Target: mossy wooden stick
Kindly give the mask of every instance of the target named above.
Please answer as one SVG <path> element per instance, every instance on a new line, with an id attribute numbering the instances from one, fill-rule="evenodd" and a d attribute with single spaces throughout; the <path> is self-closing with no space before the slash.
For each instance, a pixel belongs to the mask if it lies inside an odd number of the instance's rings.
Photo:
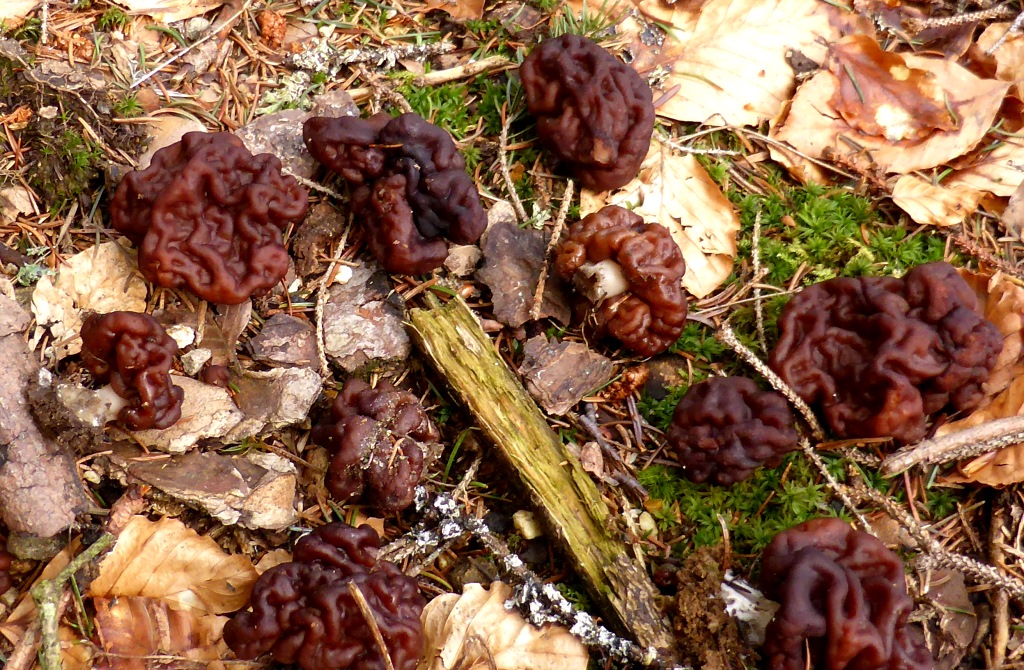
<path id="1" fill-rule="evenodd" d="M 666 619 L 656 606 L 658 592 L 643 567 L 631 559 L 632 549 L 615 536 L 614 521 L 593 482 L 575 457 L 569 453 L 525 389 L 499 355 L 467 305 L 457 297 L 443 306 L 412 310 L 411 321 L 417 346 L 425 353 L 475 417 L 483 431 L 517 471 L 535 499 L 607 619 L 615 627 L 631 634 L 641 646 L 655 648 L 663 655 L 672 658 L 673 638 Z"/>

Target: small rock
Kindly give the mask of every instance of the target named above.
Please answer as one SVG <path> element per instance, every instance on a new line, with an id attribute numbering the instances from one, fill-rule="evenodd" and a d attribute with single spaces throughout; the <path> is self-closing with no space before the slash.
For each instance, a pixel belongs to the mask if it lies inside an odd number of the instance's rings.
<path id="1" fill-rule="evenodd" d="M 454 245 L 450 247 L 448 255 L 444 263 L 445 268 L 452 274 L 458 277 L 466 277 L 472 274 L 475 270 L 482 256 L 481 250 L 476 245 Z"/>
<path id="2" fill-rule="evenodd" d="M 284 170 L 293 175 L 308 179 L 312 176 L 316 165 L 313 158 L 306 149 L 302 139 L 302 128 L 305 121 L 312 114 L 296 109 L 287 109 L 282 111 L 262 116 L 235 131 L 235 135 L 241 139 L 253 154 L 270 153 L 276 155 L 281 161 Z"/>
<path id="3" fill-rule="evenodd" d="M 191 377 L 195 377 L 207 362 L 211 360 L 212 356 L 212 350 L 204 348 L 197 348 L 183 354 L 180 357 L 184 373 Z"/>
<path id="4" fill-rule="evenodd" d="M 542 334 L 526 341 L 524 361 L 520 369 L 529 392 L 548 413 L 562 415 L 589 393 L 605 384 L 612 378 L 614 366 L 609 359 L 592 351 L 582 343 L 549 341 Z"/>
<path id="5" fill-rule="evenodd" d="M 532 511 L 528 510 L 518 510 L 512 517 L 514 526 L 521 537 L 525 540 L 532 540 L 543 536 L 543 530 Z"/>
<path id="6" fill-rule="evenodd" d="M 535 293 L 545 259 L 549 235 L 543 231 L 519 228 L 513 216 L 510 220 L 499 203 L 488 212 L 489 225 L 480 242 L 485 265 L 477 272 L 478 277 L 491 290 L 495 319 L 514 328 L 529 321 Z M 555 274 L 548 273 L 539 318 L 552 317 L 562 323 L 569 323 L 571 310 L 560 280 Z"/>
<path id="7" fill-rule="evenodd" d="M 152 429 L 134 432 L 133 436 L 142 446 L 170 453 L 185 453 L 203 439 L 224 437 L 242 421 L 244 416 L 225 389 L 203 383 L 188 377 L 172 376 L 172 382 L 184 390 L 184 398 L 181 418 L 170 427 L 162 430 Z"/>
<path id="8" fill-rule="evenodd" d="M 332 91 L 311 97 L 312 107 L 310 111 L 312 115 L 332 117 L 350 116 L 359 117 L 360 112 L 358 107 L 348 92 L 342 89 L 334 89 Z"/>
<path id="9" fill-rule="evenodd" d="M 306 368 L 278 368 L 264 372 L 247 371 L 243 376 L 232 376 L 231 383 L 237 390 L 236 400 L 239 408 L 244 414 L 244 419 L 224 437 L 225 441 L 238 441 L 261 432 L 265 428 L 278 428 L 299 423 L 307 418 L 309 410 L 322 388 L 322 380 L 317 372 Z"/>
<path id="10" fill-rule="evenodd" d="M 317 368 L 318 362 L 315 327 L 307 321 L 284 313 L 277 313 L 267 320 L 258 334 L 249 341 L 253 359 L 272 366 Z"/>
<path id="11" fill-rule="evenodd" d="M 348 372 L 354 372 L 373 361 L 385 361 L 404 360 L 410 354 L 410 341 L 404 327 L 402 310 L 385 299 L 391 292 L 386 276 L 373 264 L 352 267 L 353 275 L 347 282 L 334 284 L 329 290 L 329 297 L 324 312 L 324 349 L 329 358 Z"/>

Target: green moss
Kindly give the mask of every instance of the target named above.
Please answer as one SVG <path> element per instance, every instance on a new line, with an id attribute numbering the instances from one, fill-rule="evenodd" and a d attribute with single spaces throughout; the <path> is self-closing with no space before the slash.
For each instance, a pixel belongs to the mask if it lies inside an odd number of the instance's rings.
<path id="1" fill-rule="evenodd" d="M 127 13 L 116 7 L 109 7 L 97 20 L 96 27 L 101 31 L 122 30 L 128 25 L 130 18 Z"/>
<path id="2" fill-rule="evenodd" d="M 399 90 L 407 100 L 414 111 L 433 123 L 445 129 L 457 140 L 462 140 L 475 130 L 476 119 L 471 110 L 473 100 L 466 84 L 456 83 L 425 87 L 416 86 L 410 82 L 400 86 Z"/>

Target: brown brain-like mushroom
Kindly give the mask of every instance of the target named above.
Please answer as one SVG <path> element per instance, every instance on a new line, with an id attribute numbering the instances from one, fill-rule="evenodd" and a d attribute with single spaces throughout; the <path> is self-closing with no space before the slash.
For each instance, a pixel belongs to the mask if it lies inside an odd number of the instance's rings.
<path id="1" fill-rule="evenodd" d="M 682 253 L 666 228 L 658 224 L 643 222 L 642 217 L 615 205 L 605 207 L 570 226 L 566 237 L 556 250 L 555 268 L 561 278 L 572 283 L 594 308 L 592 318 L 586 318 L 586 325 L 592 326 L 597 336 L 612 335 L 632 351 L 647 356 L 663 352 L 676 342 L 685 324 L 687 305 L 681 282 L 685 269 Z"/>
<path id="2" fill-rule="evenodd" d="M 258 578 L 250 598 L 251 611 L 238 612 L 224 627 L 224 640 L 240 659 L 252 660 L 269 653 L 276 662 L 296 664 L 304 670 L 384 670 L 387 666 L 368 618 L 372 619 L 384 642 L 394 670 L 413 670 L 424 647 L 420 615 L 425 604 L 414 579 L 403 574 L 394 563 L 377 559 L 379 539 L 375 531 L 366 525 L 355 528 L 342 523 L 330 523 L 297 541 L 292 562 L 272 567 Z M 365 614 L 360 607 L 360 598 L 370 607 Z"/>
<path id="3" fill-rule="evenodd" d="M 576 177 L 584 187 L 596 190 L 606 190 L 623 186 L 636 176 L 650 146 L 655 117 L 652 90 L 635 70 L 624 64 L 589 38 L 568 34 L 541 42 L 523 61 L 520 74 L 529 111 L 537 118 L 537 132 L 542 142 L 562 160 L 570 164 Z"/>
<path id="4" fill-rule="evenodd" d="M 684 474 L 692 481 L 700 483 L 710 479 L 716 484 L 727 485 L 746 479 L 760 466 L 775 467 L 780 464 L 784 454 L 797 448 L 799 436 L 794 426 L 795 419 L 784 397 L 773 391 L 761 391 L 752 380 L 740 377 L 713 377 L 690 387 L 675 409 L 667 436 L 668 450 L 684 468 Z"/>
<path id="5" fill-rule="evenodd" d="M 415 396 L 386 382 L 380 382 L 375 389 L 362 380 L 352 379 L 347 381 L 335 400 L 325 421 L 315 426 L 311 433 L 311 440 L 329 450 L 331 454 L 326 480 L 327 488 L 335 499 L 346 501 L 362 498 L 384 511 L 398 511 L 412 504 L 415 486 L 420 482 L 425 459 L 436 455 L 438 431 Z"/>
<path id="6" fill-rule="evenodd" d="M 486 217 L 474 181 L 465 171 L 465 163 L 449 133 L 411 112 L 394 118 L 382 113 L 366 119 L 314 117 L 304 122 L 303 139 L 314 158 L 344 178 L 350 184 L 352 209 L 366 226 L 368 246 L 386 271 L 407 274 L 423 274 L 439 267 L 447 256 L 447 240 L 461 244 L 473 244 L 479 239 L 486 225 Z"/>
<path id="7" fill-rule="evenodd" d="M 13 556 L 5 550 L 6 542 L 6 537 L 0 533 L 0 595 L 5 593 L 11 588 L 12 583 L 9 572 L 13 562 Z"/>
<path id="8" fill-rule="evenodd" d="M 266 293 L 286 275 L 289 259 L 282 241 L 282 230 L 290 223 L 300 221 L 308 209 L 308 195 L 292 177 L 282 175 L 280 160 L 269 154 L 251 155 L 241 140 L 230 133 L 186 133 L 181 141 L 157 151 L 148 169 L 127 174 L 117 188 L 110 206 L 112 225 L 139 247 L 139 267 L 145 278 L 162 287 L 186 287 L 202 299 L 223 304 L 240 304 L 254 295 Z"/>
<path id="9" fill-rule="evenodd" d="M 873 536 L 853 529 L 840 519 L 814 519 L 776 535 L 765 550 L 761 573 L 761 584 L 766 596 L 782 604 L 767 627 L 762 653 L 770 670 L 804 670 L 809 667 L 821 670 L 928 670 L 934 665 L 920 631 L 906 622 L 914 604 L 906 591 L 902 561 Z"/>
<path id="10" fill-rule="evenodd" d="M 916 441 L 926 436 L 928 416 L 942 410 L 961 411 L 972 409 L 983 399 L 982 384 L 986 381 L 1003 345 L 998 329 L 980 314 L 975 294 L 948 263 L 933 263 L 915 267 L 901 279 L 888 277 L 838 278 L 807 287 L 787 304 L 778 321 L 780 337 L 769 362 L 774 370 L 808 403 L 821 409 L 833 433 L 841 437 L 892 437 L 902 444 Z"/>
<path id="11" fill-rule="evenodd" d="M 81 329 L 82 345 L 82 363 L 99 382 L 109 382 L 116 393 L 129 401 L 127 406 L 121 409 L 118 415 L 119 420 L 133 430 L 162 429 L 173 425 L 180 417 L 184 393 L 180 387 L 172 385 L 169 372 L 178 349 L 177 344 L 154 318 L 149 315 L 131 312 L 113 312 L 108 314 L 92 314 L 85 320 Z"/>

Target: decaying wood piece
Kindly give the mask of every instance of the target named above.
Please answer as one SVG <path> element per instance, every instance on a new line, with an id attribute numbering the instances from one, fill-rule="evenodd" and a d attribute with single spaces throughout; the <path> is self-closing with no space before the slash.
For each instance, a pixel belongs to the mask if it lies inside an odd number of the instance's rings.
<path id="1" fill-rule="evenodd" d="M 511 370 L 506 365 L 466 304 L 458 297 L 442 307 L 412 310 L 411 318 L 414 340 L 474 415 L 483 431 L 521 476 L 571 560 L 611 625 L 634 636 L 640 645 L 656 649 L 663 660 L 675 657 L 673 637 L 666 618 L 655 605 L 659 594 L 643 567 L 630 558 L 634 552 L 614 535 L 614 522 L 596 487 L 576 458 L 569 453 Z"/>
<path id="2" fill-rule="evenodd" d="M 26 392 L 29 385 L 38 384 L 39 366 L 24 341 L 23 333 L 31 321 L 31 316 L 14 301 L 0 295 L 0 358 L 4 366 L 0 379 L 0 517 L 11 531 L 39 537 L 52 537 L 73 523 L 77 512 L 82 510 L 87 502 L 72 458 L 40 431 L 29 410 Z"/>

